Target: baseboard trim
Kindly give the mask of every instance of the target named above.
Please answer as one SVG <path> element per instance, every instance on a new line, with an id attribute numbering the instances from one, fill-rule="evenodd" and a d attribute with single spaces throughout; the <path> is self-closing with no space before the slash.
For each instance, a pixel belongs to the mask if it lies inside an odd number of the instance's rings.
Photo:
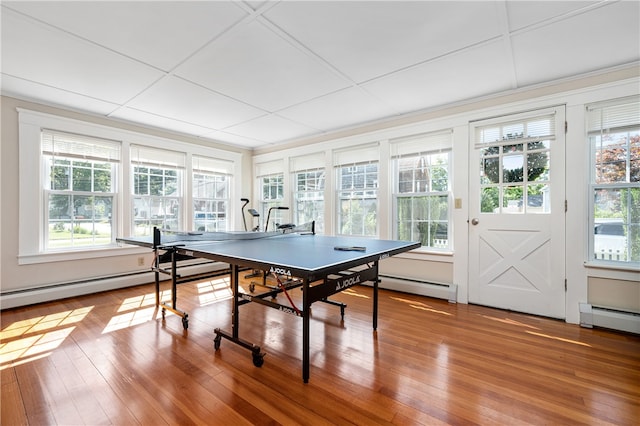
<path id="1" fill-rule="evenodd" d="M 379 275 L 380 280 L 379 287 L 381 288 L 399 291 L 407 293 L 448 300 L 450 303 L 457 303 L 457 284 L 439 283 L 401 277 L 385 275 Z"/>
<path id="2" fill-rule="evenodd" d="M 30 305 L 101 292 L 139 285 L 151 283 L 155 280 L 154 272 L 149 270 L 105 277 L 92 278 L 73 282 L 59 283 L 35 288 L 23 289 L 0 293 L 0 310 Z M 183 276 L 217 271 L 228 268 L 227 264 L 216 262 L 207 262 L 183 266 L 178 269 Z M 161 280 L 169 280 L 169 276 L 162 276 Z"/>
<path id="3" fill-rule="evenodd" d="M 593 328 L 594 326 L 633 333 L 640 334 L 640 314 L 636 313 L 596 306 L 586 303 L 579 303 L 580 319 L 580 326 L 587 328 Z"/>

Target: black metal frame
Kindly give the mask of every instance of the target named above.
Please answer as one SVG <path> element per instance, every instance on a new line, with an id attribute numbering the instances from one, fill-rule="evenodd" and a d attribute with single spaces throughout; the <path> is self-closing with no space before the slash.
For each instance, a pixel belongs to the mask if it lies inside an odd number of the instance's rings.
<path id="1" fill-rule="evenodd" d="M 328 297 L 356 285 L 366 282 L 372 282 L 374 291 L 373 302 L 373 331 L 377 330 L 378 304 L 378 259 L 365 263 L 366 267 L 350 270 L 336 269 L 327 271 L 322 278 L 313 280 L 312 276 L 296 277 L 301 280 L 294 285 L 289 285 L 286 289 L 301 287 L 303 294 L 302 310 L 298 311 L 290 306 L 277 303 L 265 299 L 276 295 L 284 290 L 278 288 L 256 295 L 240 293 L 239 288 L 239 275 L 240 265 L 232 263 L 230 276 L 233 295 L 232 332 L 225 331 L 219 328 L 214 329 L 216 336 L 214 340 L 214 346 L 217 351 L 220 347 L 222 337 L 251 351 L 254 365 L 258 367 L 263 366 L 265 353 L 262 352 L 260 346 L 245 340 L 239 337 L 240 320 L 239 315 L 239 306 L 253 302 L 303 318 L 303 356 L 302 375 L 304 383 L 308 383 L 310 375 L 310 323 L 311 305 L 318 301 L 335 305 L 340 307 L 343 319 L 345 304 L 329 300 Z"/>
<path id="2" fill-rule="evenodd" d="M 154 272 L 155 284 L 156 307 L 162 309 L 161 313 L 164 321 L 167 310 L 181 317 L 183 327 L 184 331 L 188 329 L 188 313 L 177 308 L 177 286 L 180 284 L 227 274 L 228 270 L 192 274 L 185 276 L 181 276 L 177 271 L 177 265 L 179 261 L 195 259 L 194 257 L 179 253 L 178 252 L 179 245 L 161 245 L 161 234 L 159 228 L 154 228 L 152 249 L 154 253 L 154 259 L 152 267 L 152 271 Z M 171 303 L 170 305 L 160 300 L 160 273 L 171 276 Z M 160 264 L 170 262 L 170 270 L 162 268 Z"/>
<path id="3" fill-rule="evenodd" d="M 176 289 L 179 283 L 200 279 L 214 274 L 195 274 L 182 278 L 177 272 L 177 262 L 182 259 L 202 258 L 230 264 L 230 277 L 233 296 L 232 328 L 231 332 L 215 328 L 214 348 L 218 351 L 223 337 L 251 351 L 254 365 L 258 367 L 263 366 L 265 354 L 260 347 L 239 337 L 240 322 L 239 315 L 239 307 L 247 303 L 255 302 L 303 318 L 303 350 L 302 371 L 303 381 L 307 384 L 310 374 L 310 325 L 311 305 L 319 301 L 339 306 L 343 319 L 346 305 L 339 302 L 331 301 L 328 297 L 358 284 L 370 281 L 373 285 L 373 306 L 372 321 L 373 331 L 377 330 L 378 314 L 379 261 L 400 253 L 420 247 L 420 243 L 412 243 L 383 251 L 379 251 L 338 264 L 311 270 L 300 267 L 273 264 L 266 261 L 243 259 L 229 255 L 198 250 L 197 245 L 187 248 L 181 243 L 161 245 L 160 230 L 155 228 L 152 247 L 156 256 L 153 269 L 156 277 L 156 305 L 163 307 L 163 319 L 165 308 L 181 316 L 184 329 L 188 328 L 188 314 L 178 309 Z M 279 283 L 278 287 L 267 286 L 267 291 L 259 294 L 248 294 L 239 292 L 239 271 L 245 269 L 263 271 L 264 274 L 285 272 L 288 279 L 285 284 Z M 294 288 L 302 288 L 302 309 L 292 306 L 280 304 L 266 299 Z M 160 302 L 159 273 L 166 273 L 172 275 L 172 306 Z M 171 259 L 171 272 L 160 268 L 160 251 L 168 253 Z M 118 240 L 122 242 L 148 246 L 148 242 L 123 238 Z M 219 271 L 216 275 L 224 274 Z"/>

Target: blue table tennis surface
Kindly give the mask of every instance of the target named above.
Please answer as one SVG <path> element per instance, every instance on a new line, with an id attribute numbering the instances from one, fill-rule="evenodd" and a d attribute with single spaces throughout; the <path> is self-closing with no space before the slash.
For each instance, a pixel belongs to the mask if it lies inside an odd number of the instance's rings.
<path id="1" fill-rule="evenodd" d="M 198 240 L 199 236 L 162 235 L 161 245 L 176 245 L 180 247 L 180 251 L 196 257 L 208 257 L 216 260 L 245 263 L 258 263 L 276 265 L 283 267 L 312 272 L 364 259 L 382 258 L 419 247 L 420 243 L 404 241 L 376 239 L 346 236 L 330 236 L 290 233 L 260 238 L 214 241 Z M 120 238 L 121 242 L 148 246 L 152 240 L 148 237 Z M 334 248 L 343 246 L 350 247 L 354 246 L 365 247 L 365 251 L 341 251 Z"/>

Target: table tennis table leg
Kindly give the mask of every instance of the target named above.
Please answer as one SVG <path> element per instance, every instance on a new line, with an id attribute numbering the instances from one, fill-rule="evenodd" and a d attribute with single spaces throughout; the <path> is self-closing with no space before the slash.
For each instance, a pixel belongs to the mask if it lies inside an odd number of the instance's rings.
<path id="1" fill-rule="evenodd" d="M 251 351 L 252 352 L 253 364 L 257 367 L 263 366 L 265 353 L 262 352 L 260 346 L 251 343 L 239 338 L 239 307 L 240 303 L 239 280 L 239 265 L 230 265 L 230 274 L 231 286 L 233 294 L 232 323 L 232 331 L 229 333 L 219 328 L 214 329 L 216 336 L 214 339 L 214 346 L 215 350 L 219 349 L 221 344 L 221 340 L 223 337 Z"/>
<path id="2" fill-rule="evenodd" d="M 232 335 L 234 339 L 238 339 L 239 335 L 239 273 L 239 269 L 238 265 L 231 265 L 231 278 L 233 297 L 232 326 Z"/>
<path id="3" fill-rule="evenodd" d="M 168 303 L 160 301 L 159 272 L 165 271 L 160 269 L 159 264 L 159 257 L 156 253 L 156 300 L 157 306 L 161 306 L 162 319 L 165 320 L 166 310 L 167 310 L 181 317 L 184 331 L 188 329 L 188 315 L 186 312 L 182 311 L 177 308 L 177 288 L 179 276 L 177 272 L 177 253 L 174 247 L 171 251 L 171 272 L 169 273 L 171 276 L 171 305 L 166 304 Z"/>
<path id="4" fill-rule="evenodd" d="M 377 330 L 378 316 L 378 294 L 379 284 L 378 265 L 378 261 L 374 262 L 375 273 L 375 277 L 373 281 L 374 294 L 373 295 L 373 331 Z"/>
<path id="5" fill-rule="evenodd" d="M 153 267 L 155 279 L 155 288 L 156 308 L 160 307 L 160 273 L 159 254 L 158 249 L 154 246 L 154 263 Z"/>
<path id="6" fill-rule="evenodd" d="M 310 334 L 310 314 L 311 308 L 308 297 L 309 279 L 305 277 L 303 287 L 303 336 L 303 379 L 304 383 L 308 383 L 310 374 Z"/>

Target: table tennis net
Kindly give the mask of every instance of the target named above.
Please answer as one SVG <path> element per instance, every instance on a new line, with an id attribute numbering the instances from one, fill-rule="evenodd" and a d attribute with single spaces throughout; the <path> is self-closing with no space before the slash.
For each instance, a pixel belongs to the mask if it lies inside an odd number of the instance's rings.
<path id="1" fill-rule="evenodd" d="M 289 224 L 277 226 L 279 230 L 266 232 L 228 231 L 202 232 L 197 232 L 162 230 L 154 228 L 154 243 L 156 246 L 182 242 L 196 242 L 246 240 L 252 240 L 280 236 L 287 234 L 315 234 L 315 220 L 307 223 L 299 225 Z"/>

